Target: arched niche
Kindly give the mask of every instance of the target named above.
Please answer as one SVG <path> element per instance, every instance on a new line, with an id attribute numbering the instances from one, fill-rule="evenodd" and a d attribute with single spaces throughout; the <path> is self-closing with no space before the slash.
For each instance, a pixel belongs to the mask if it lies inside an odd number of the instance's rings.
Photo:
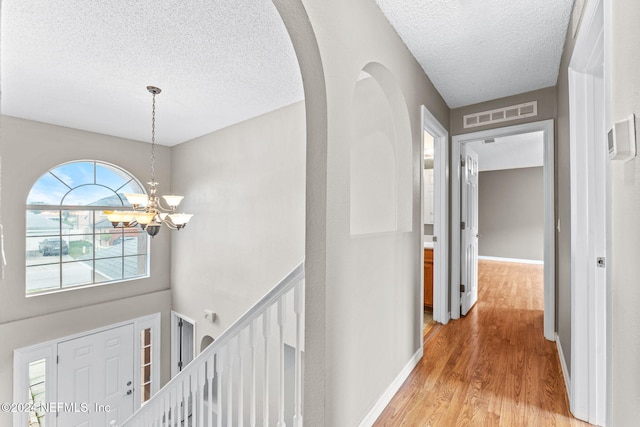
<path id="1" fill-rule="evenodd" d="M 214 342 L 214 338 L 208 335 L 204 335 L 201 341 L 200 348 L 200 352 L 204 351 L 208 346 Z"/>
<path id="2" fill-rule="evenodd" d="M 389 232 L 404 232 L 412 230 L 412 171 L 410 122 L 405 100 L 400 88 L 391 72 L 380 63 L 369 63 L 361 72 L 355 86 L 353 98 L 353 125 L 350 146 L 350 225 L 351 235 L 364 235 Z"/>

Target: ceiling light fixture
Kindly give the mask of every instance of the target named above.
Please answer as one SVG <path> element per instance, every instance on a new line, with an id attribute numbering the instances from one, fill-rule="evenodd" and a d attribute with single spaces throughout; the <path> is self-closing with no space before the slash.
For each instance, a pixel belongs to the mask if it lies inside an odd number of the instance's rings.
<path id="1" fill-rule="evenodd" d="M 152 86 L 147 86 L 147 90 L 152 94 L 151 172 L 151 181 L 147 183 L 149 187 L 149 194 L 141 194 L 125 193 L 125 196 L 132 207 L 134 211 L 104 211 L 108 219 L 114 227 L 133 227 L 139 224 L 152 237 L 158 234 L 162 225 L 166 225 L 170 229 L 179 230 L 185 227 L 193 215 L 175 212 L 184 196 L 168 195 L 162 196 L 168 207 L 162 206 L 160 198 L 156 195 L 158 183 L 155 178 L 155 97 L 162 89 Z"/>

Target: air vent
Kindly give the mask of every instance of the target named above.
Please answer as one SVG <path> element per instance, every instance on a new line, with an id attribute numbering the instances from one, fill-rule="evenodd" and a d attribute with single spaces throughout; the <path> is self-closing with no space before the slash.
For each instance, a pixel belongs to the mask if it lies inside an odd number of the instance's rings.
<path id="1" fill-rule="evenodd" d="M 519 119 L 528 117 L 537 116 L 537 101 L 533 101 L 527 103 L 511 106 L 493 110 L 475 113 L 463 116 L 463 120 L 464 128 L 468 128 L 487 125 Z"/>

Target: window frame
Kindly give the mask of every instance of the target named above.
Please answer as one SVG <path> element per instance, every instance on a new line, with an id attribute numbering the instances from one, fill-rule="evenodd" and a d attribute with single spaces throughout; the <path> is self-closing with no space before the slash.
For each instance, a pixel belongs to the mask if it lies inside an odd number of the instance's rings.
<path id="1" fill-rule="evenodd" d="M 99 222 L 98 213 L 110 210 L 132 209 L 126 199 L 119 191 L 131 186 L 135 186 L 135 192 L 147 194 L 146 190 L 139 180 L 130 172 L 119 166 L 105 161 L 84 159 L 71 161 L 56 165 L 45 172 L 34 182 L 30 188 L 25 206 L 25 217 L 28 218 L 29 212 L 40 211 L 57 212 L 58 228 L 55 233 L 30 234 L 28 219 L 25 220 L 25 294 L 26 298 L 56 293 L 142 279 L 150 277 L 150 259 L 151 252 L 149 235 L 135 227 L 128 228 L 114 227 L 120 233 L 123 240 L 122 249 L 119 255 L 102 257 L 97 257 L 96 250 L 99 241 L 104 234 L 97 226 Z M 68 234 L 68 236 L 85 236 L 90 238 L 91 248 L 91 258 L 86 259 L 91 263 L 90 280 L 79 284 L 65 285 L 63 277 L 63 267 L 80 261 L 63 261 L 64 243 L 71 247 L 70 242 L 66 243 L 62 219 L 64 212 L 88 212 L 91 216 L 91 231 L 86 233 Z M 90 186 L 104 187 L 118 197 L 120 205 L 64 204 L 68 196 L 77 189 Z M 41 180 L 51 175 L 68 189 L 60 198 L 60 203 L 56 205 L 50 204 L 29 203 L 31 194 Z M 29 240 L 37 237 L 41 239 L 59 239 L 59 255 L 57 260 L 38 264 L 29 264 Z M 57 286 L 33 291 L 29 291 L 29 268 L 47 265 L 58 265 L 58 277 Z M 59 178 L 53 171 L 68 165 L 87 163 L 92 164 L 93 172 L 93 183 L 83 183 L 73 186 Z M 122 270 L 121 277 L 116 279 L 99 281 L 98 277 L 99 273 L 96 267 L 97 262 L 111 259 L 121 259 Z M 145 238 L 144 253 L 139 252 L 127 254 L 124 243 L 127 234 L 126 229 L 136 230 L 137 239 Z M 118 187 L 112 187 L 98 182 L 98 167 L 103 167 L 114 172 L 123 177 L 123 183 Z M 144 266 L 144 274 L 126 277 L 125 273 L 126 269 L 125 265 L 126 259 L 145 256 L 145 260 L 137 265 Z"/>

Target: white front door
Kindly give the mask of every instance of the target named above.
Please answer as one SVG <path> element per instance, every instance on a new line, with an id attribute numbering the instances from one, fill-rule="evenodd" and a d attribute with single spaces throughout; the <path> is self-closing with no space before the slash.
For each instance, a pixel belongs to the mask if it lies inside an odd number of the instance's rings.
<path id="1" fill-rule="evenodd" d="M 478 160 L 478 154 L 465 144 L 462 148 L 462 153 L 464 160 L 461 194 L 461 218 L 462 222 L 461 245 L 461 314 L 465 316 L 478 299 L 478 273 L 477 269 L 478 261 Z"/>
<path id="2" fill-rule="evenodd" d="M 57 427 L 106 427 L 120 424 L 133 413 L 134 405 L 133 381 L 134 377 L 134 325 L 130 324 L 101 332 L 59 343 L 58 348 L 58 402 L 66 406 L 58 407 Z"/>

